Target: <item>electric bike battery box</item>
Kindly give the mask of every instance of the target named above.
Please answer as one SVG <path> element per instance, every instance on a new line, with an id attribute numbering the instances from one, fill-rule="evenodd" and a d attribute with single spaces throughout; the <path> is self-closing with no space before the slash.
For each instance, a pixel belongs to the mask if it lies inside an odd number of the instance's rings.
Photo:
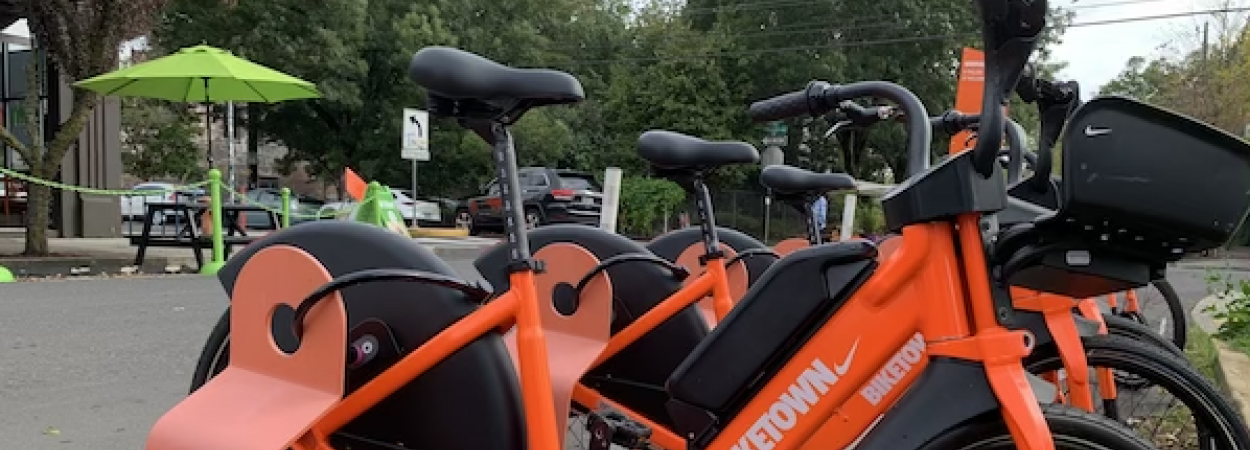
<path id="1" fill-rule="evenodd" d="M 1250 143 L 1189 117 L 1124 97 L 1110 96 L 1094 98 L 1077 109 L 1070 118 L 1063 137 L 1059 211 L 1036 221 L 1029 244 L 1012 249 L 1013 284 L 1078 297 L 1101 295 L 1142 286 L 1161 276 L 1166 265 L 1188 254 L 1216 248 L 1227 242 L 1242 224 L 1250 207 Z"/>

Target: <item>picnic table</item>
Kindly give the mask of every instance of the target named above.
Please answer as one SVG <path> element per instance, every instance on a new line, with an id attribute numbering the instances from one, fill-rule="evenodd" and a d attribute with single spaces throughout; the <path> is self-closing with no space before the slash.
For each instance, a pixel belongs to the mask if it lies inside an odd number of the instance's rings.
<path id="1" fill-rule="evenodd" d="M 182 202 L 148 202 L 146 206 L 143 229 L 140 235 L 130 237 L 130 244 L 138 247 L 134 264 L 141 267 L 148 247 L 183 247 L 192 248 L 198 268 L 204 267 L 203 249 L 212 247 L 212 234 L 205 234 L 199 225 L 203 217 L 208 211 L 209 205 L 200 203 Z M 234 246 L 245 246 L 260 237 L 251 235 L 240 225 L 242 216 L 249 212 L 259 212 L 269 217 L 269 222 L 264 229 L 276 230 L 280 222 L 276 214 L 270 210 L 258 206 L 241 204 L 221 204 L 224 251 L 226 258 L 230 255 Z M 152 233 L 156 219 L 169 216 L 176 217 L 184 220 L 177 220 L 175 224 L 176 229 L 173 235 L 162 233 L 156 235 Z"/>

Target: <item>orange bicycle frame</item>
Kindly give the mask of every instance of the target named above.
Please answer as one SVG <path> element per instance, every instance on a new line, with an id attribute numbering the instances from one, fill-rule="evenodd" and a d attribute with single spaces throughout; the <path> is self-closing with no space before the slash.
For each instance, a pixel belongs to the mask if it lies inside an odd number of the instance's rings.
<path id="1" fill-rule="evenodd" d="M 543 449 L 560 448 L 562 440 L 557 433 L 563 432 L 555 421 L 556 411 L 551 392 L 546 340 L 539 315 L 534 273 L 522 271 L 510 274 L 510 290 L 504 293 L 441 332 L 354 392 L 345 397 L 311 428 L 310 434 L 317 438 L 316 445 L 302 450 L 332 450 L 325 438 L 443 360 L 491 330 L 505 330 L 516 324 L 521 384 L 525 414 L 528 430 L 527 437 L 530 448 Z"/>
<path id="2" fill-rule="evenodd" d="M 906 226 L 901 250 L 882 260 L 882 266 L 750 400 L 705 448 L 709 450 L 728 450 L 748 441 L 768 439 L 772 450 L 826 447 L 842 448 L 856 441 L 889 408 L 928 365 L 924 356 L 898 375 L 896 384 L 885 388 L 873 382 L 882 370 L 899 371 L 887 365 L 917 339 L 927 356 L 945 356 L 982 362 L 1020 448 L 1047 449 L 1052 445 L 1036 399 L 1019 389 L 1028 384 L 1019 360 L 1029 352 L 1021 333 L 998 327 L 989 293 L 988 275 L 966 267 L 986 267 L 980 251 L 961 259 L 951 238 L 955 227 L 945 223 Z M 821 372 L 828 376 L 827 392 L 784 432 L 753 429 L 796 380 L 813 377 L 814 361 L 837 370 Z M 680 293 L 644 314 L 617 334 L 622 342 L 636 339 L 681 309 L 678 300 L 695 300 Z M 653 427 L 652 442 L 671 450 L 685 448 L 685 439 L 651 422 L 639 420 Z M 626 409 L 579 384 L 573 396 L 582 406 L 605 405 Z M 607 360 L 624 346 L 610 344 L 598 361 Z M 961 242 L 969 238 L 967 227 L 961 227 Z M 969 292 L 958 280 L 967 276 Z M 854 365 L 846 355 L 854 351 Z M 972 237 L 980 234 L 978 229 L 971 228 Z M 977 221 L 975 214 L 964 220 Z"/>

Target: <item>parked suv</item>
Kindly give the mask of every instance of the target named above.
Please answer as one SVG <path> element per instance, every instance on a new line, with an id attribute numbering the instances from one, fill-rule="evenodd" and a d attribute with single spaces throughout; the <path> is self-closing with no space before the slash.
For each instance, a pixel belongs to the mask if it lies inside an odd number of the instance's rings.
<path id="1" fill-rule="evenodd" d="M 592 174 L 578 171 L 540 167 L 525 167 L 518 170 L 526 226 L 531 228 L 550 223 L 578 223 L 598 225 L 602 204 L 602 189 Z M 481 195 L 466 200 L 464 207 L 456 211 L 456 226 L 469 229 L 471 234 L 484 229 L 503 230 L 502 200 L 497 178 L 483 186 Z"/>

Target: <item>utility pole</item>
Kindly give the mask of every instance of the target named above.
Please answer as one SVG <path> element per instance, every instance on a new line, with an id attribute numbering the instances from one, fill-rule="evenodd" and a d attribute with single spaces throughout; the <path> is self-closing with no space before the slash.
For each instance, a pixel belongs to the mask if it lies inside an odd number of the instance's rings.
<path id="1" fill-rule="evenodd" d="M 1204 64 L 1208 61 L 1209 57 L 1209 22 L 1204 22 L 1202 32 L 1202 56 Z"/>
<path id="2" fill-rule="evenodd" d="M 1214 96 L 1212 91 L 1214 86 L 1210 78 L 1211 73 L 1209 61 L 1209 22 L 1204 22 L 1202 30 L 1201 65 L 1199 71 L 1203 88 L 1200 96 L 1201 110 L 1204 116 L 1203 119 L 1209 122 L 1214 122 L 1215 116 L 1212 105 Z"/>

